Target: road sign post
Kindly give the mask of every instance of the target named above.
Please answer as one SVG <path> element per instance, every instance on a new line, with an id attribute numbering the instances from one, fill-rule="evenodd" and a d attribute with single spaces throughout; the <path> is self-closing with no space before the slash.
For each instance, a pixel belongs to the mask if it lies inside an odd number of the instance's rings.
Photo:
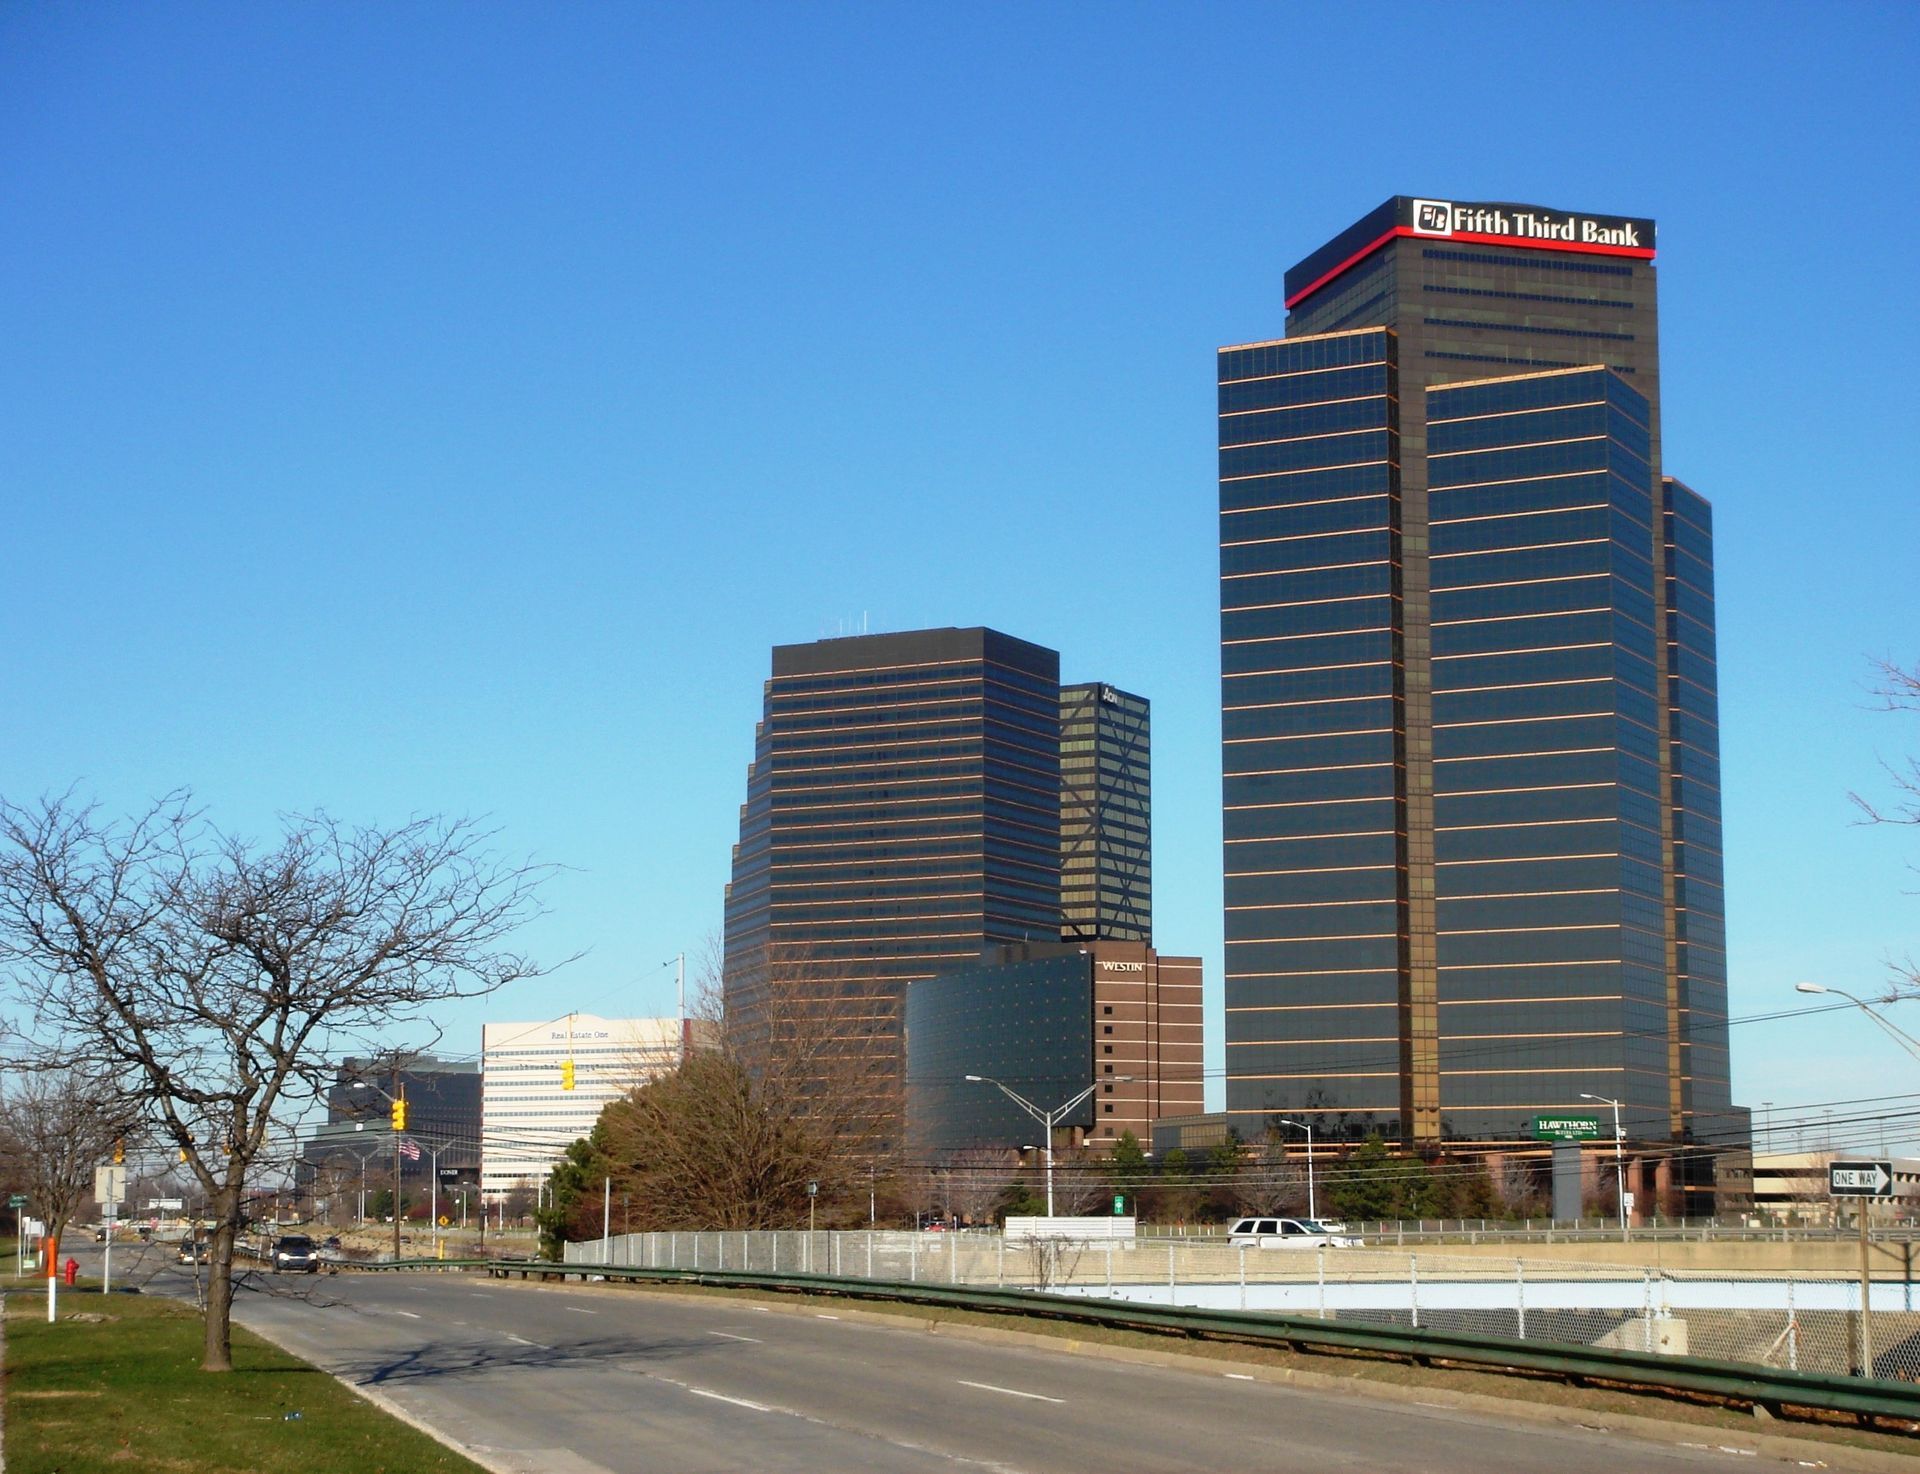
<path id="1" fill-rule="evenodd" d="M 1835 1198 L 1850 1197 L 1868 1200 L 1893 1196 L 1892 1162 L 1879 1160 L 1836 1160 L 1829 1163 L 1829 1195 Z M 1858 1319 L 1858 1333 L 1860 1352 L 1858 1374 L 1871 1379 L 1875 1374 L 1871 1335 L 1870 1308 L 1871 1283 L 1868 1201 L 1857 1204 L 1860 1266 L 1860 1305 Z"/>

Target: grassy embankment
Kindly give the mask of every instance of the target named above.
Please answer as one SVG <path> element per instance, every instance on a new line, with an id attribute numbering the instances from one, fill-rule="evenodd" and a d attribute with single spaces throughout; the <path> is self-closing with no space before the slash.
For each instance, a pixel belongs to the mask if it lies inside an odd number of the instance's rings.
<path id="1" fill-rule="evenodd" d="M 479 1467 L 384 1413 L 329 1376 L 234 1327 L 234 1373 L 217 1376 L 199 1371 L 202 1322 L 190 1308 L 168 1301 L 123 1295 L 62 1297 L 58 1322 L 47 1325 L 42 1295 L 14 1293 L 7 1297 L 5 1364 L 5 1457 L 8 1474 L 177 1474 L 181 1471 L 248 1471 L 257 1474 L 470 1474 Z"/>

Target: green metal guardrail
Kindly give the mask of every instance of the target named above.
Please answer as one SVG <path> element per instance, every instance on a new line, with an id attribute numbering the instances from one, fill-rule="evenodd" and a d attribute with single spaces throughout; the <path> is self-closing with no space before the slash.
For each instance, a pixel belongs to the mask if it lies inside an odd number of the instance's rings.
<path id="1" fill-rule="evenodd" d="M 1308 1317 L 1147 1305 L 1129 1302 L 1059 1297 L 1036 1291 L 893 1283 L 837 1277 L 494 1260 L 462 1262 L 483 1265 L 493 1277 L 576 1278 L 695 1284 L 714 1287 L 830 1295 L 1033 1317 L 1115 1328 L 1306 1350 L 1358 1352 L 1423 1364 L 1461 1365 L 1514 1375 L 1554 1377 L 1572 1383 L 1723 1402 L 1784 1418 L 1839 1411 L 1885 1431 L 1920 1433 L 1920 1383 L 1783 1371 L 1746 1363 L 1421 1329 L 1354 1325 Z M 364 1267 L 452 1267 L 455 1262 L 430 1260 Z"/>

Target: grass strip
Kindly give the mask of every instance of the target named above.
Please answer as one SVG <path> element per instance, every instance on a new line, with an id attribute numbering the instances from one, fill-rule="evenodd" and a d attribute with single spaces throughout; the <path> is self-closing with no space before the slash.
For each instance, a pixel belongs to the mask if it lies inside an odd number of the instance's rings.
<path id="1" fill-rule="evenodd" d="M 214 1375 L 199 1370 L 203 1322 L 189 1306 L 133 1294 L 62 1296 L 59 1321 L 46 1323 L 43 1295 L 7 1295 L 5 1362 L 5 1455 L 7 1474 L 190 1474 L 243 1471 L 247 1474 L 466 1474 L 481 1467 L 386 1414 L 327 1375 L 235 1325 L 233 1333 L 234 1372 Z"/>

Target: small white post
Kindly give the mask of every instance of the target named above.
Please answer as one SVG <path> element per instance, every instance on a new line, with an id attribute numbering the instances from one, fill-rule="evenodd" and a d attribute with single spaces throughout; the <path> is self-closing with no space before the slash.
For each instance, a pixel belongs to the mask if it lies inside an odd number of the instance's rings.
<path id="1" fill-rule="evenodd" d="M 950 1251 L 949 1258 L 949 1284 L 957 1284 L 957 1252 L 958 1234 L 950 1231 L 947 1236 Z"/>
<path id="2" fill-rule="evenodd" d="M 1317 1263 L 1318 1298 L 1318 1314 L 1320 1319 L 1327 1320 L 1325 1261 L 1327 1252 L 1323 1248 L 1316 1251 Z"/>
<path id="3" fill-rule="evenodd" d="M 109 1292 L 111 1276 L 111 1252 L 118 1220 L 110 1218 L 107 1222 L 107 1229 L 103 1262 L 103 1277 L 101 1291 L 103 1295 Z"/>
<path id="4" fill-rule="evenodd" d="M 1105 1266 L 1105 1274 L 1107 1298 L 1112 1298 L 1113 1292 L 1113 1243 L 1110 1239 L 1105 1246 L 1106 1255 Z M 1244 1307 L 1244 1290 L 1243 1292 L 1243 1309 Z"/>
<path id="5" fill-rule="evenodd" d="M 1411 1323 L 1413 1328 L 1419 1328 L 1419 1317 L 1417 1255 L 1409 1254 L 1409 1278 Z"/>
<path id="6" fill-rule="evenodd" d="M 1517 1326 L 1519 1339 L 1523 1340 L 1527 1339 L 1524 1269 L 1524 1260 L 1515 1258 L 1516 1279 Z"/>
<path id="7" fill-rule="evenodd" d="M 1794 1281 L 1789 1279 L 1786 1286 L 1787 1330 L 1787 1341 L 1790 1370 L 1798 1371 L 1797 1342 L 1797 1322 L 1794 1299 Z"/>
<path id="8" fill-rule="evenodd" d="M 1239 1309 L 1243 1311 L 1247 1310 L 1246 1275 L 1246 1248 L 1242 1244 L 1238 1249 L 1238 1265 Z M 1109 1251 L 1109 1290 L 1111 1287 L 1111 1251 Z"/>
<path id="9" fill-rule="evenodd" d="M 1173 1241 L 1169 1240 L 1167 1248 L 1168 1260 L 1168 1268 L 1169 1306 L 1175 1304 L 1175 1249 Z"/>
<path id="10" fill-rule="evenodd" d="M 1653 1313 L 1650 1270 L 1643 1270 L 1643 1322 L 1644 1328 L 1643 1349 L 1650 1353 L 1654 1350 L 1652 1321 Z"/>
<path id="11" fill-rule="evenodd" d="M 603 1238 L 602 1261 L 603 1265 L 611 1263 L 610 1216 L 610 1176 L 606 1176 L 603 1183 Z"/>

